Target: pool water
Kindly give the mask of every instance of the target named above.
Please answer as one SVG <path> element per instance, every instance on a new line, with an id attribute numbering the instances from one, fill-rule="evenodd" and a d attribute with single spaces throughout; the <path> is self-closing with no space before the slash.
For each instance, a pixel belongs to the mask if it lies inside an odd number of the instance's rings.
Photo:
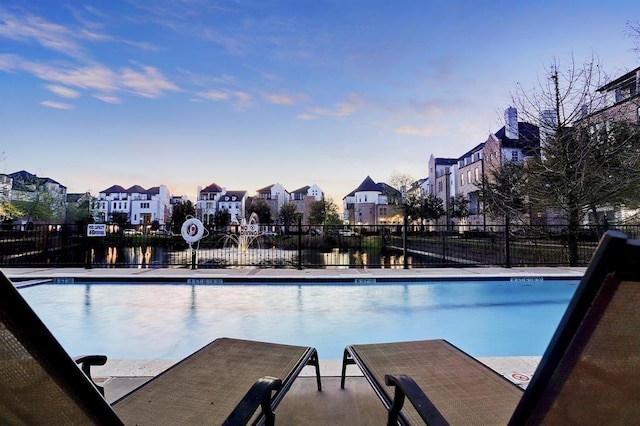
<path id="1" fill-rule="evenodd" d="M 70 284 L 50 284 L 24 288 L 20 292 L 71 355 L 94 353 L 106 354 L 113 359 L 181 359 L 217 337 L 231 337 L 316 347 L 321 359 L 340 359 L 347 344 L 443 338 L 474 356 L 519 356 L 542 355 L 579 281 L 574 280 L 503 281 L 422 282 L 371 284 L 232 284 L 208 285 L 177 283 L 142 284 L 128 285 L 116 283 Z"/>

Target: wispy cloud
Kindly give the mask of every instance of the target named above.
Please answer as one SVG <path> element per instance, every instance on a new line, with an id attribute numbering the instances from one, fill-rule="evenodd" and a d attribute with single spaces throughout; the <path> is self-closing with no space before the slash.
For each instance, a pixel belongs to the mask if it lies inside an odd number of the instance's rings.
<path id="1" fill-rule="evenodd" d="M 393 133 L 403 135 L 409 135 L 428 136 L 432 135 L 434 131 L 432 128 L 426 127 L 419 127 L 411 125 L 404 125 L 406 126 L 401 126 L 393 129 Z"/>
<path id="2" fill-rule="evenodd" d="M 93 97 L 103 102 L 113 104 L 118 104 L 122 103 L 120 99 L 116 96 L 103 94 L 94 94 Z"/>
<path id="3" fill-rule="evenodd" d="M 247 92 L 224 89 L 220 90 L 214 90 L 199 92 L 195 93 L 197 97 L 202 99 L 214 101 L 229 101 L 233 108 L 238 109 L 246 109 L 252 106 L 253 102 L 253 96 Z"/>
<path id="4" fill-rule="evenodd" d="M 263 93 L 262 96 L 267 102 L 278 105 L 296 105 L 307 100 L 309 98 L 303 94 L 294 94 L 286 93 L 280 92 L 282 93 Z"/>
<path id="5" fill-rule="evenodd" d="M 20 17 L 0 10 L 0 37 L 6 38 L 16 41 L 31 42 L 35 42 L 46 48 L 60 52 L 73 57 L 78 57 L 84 49 L 80 46 L 75 39 L 74 32 L 64 26 L 49 22 L 41 18 L 33 16 Z"/>
<path id="6" fill-rule="evenodd" d="M 43 106 L 56 109 L 62 109 L 64 110 L 73 109 L 73 106 L 69 104 L 61 102 L 55 101 L 42 101 L 40 104 Z"/>
<path id="7" fill-rule="evenodd" d="M 64 86 L 54 85 L 46 85 L 47 89 L 59 96 L 65 98 L 74 99 L 80 97 L 80 93 L 73 89 Z"/>
<path id="8" fill-rule="evenodd" d="M 143 66 L 138 70 L 130 67 L 117 69 L 112 69 L 101 64 L 79 65 L 67 64 L 63 65 L 33 62 L 16 55 L 0 55 L 0 69 L 9 72 L 23 71 L 50 83 L 55 83 L 54 87 L 65 86 L 88 90 L 103 96 L 114 96 L 119 93 L 127 93 L 147 98 L 157 98 L 168 92 L 178 92 L 180 88 L 163 76 L 158 69 L 148 66 Z"/>
<path id="9" fill-rule="evenodd" d="M 364 104 L 364 102 L 358 94 L 353 93 L 348 95 L 344 101 L 336 104 L 333 108 L 321 108 L 317 107 L 308 109 L 308 110 L 297 115 L 297 118 L 304 120 L 311 120 L 323 117 L 328 117 L 336 119 L 343 119 L 357 112 Z"/>

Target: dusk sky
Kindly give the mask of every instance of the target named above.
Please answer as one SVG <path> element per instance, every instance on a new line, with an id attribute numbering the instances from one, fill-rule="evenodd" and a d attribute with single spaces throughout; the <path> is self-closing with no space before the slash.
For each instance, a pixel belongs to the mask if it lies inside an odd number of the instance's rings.
<path id="1" fill-rule="evenodd" d="M 171 193 L 195 200 L 197 187 L 216 183 L 230 190 L 246 190 L 253 196 L 257 189 L 279 182 L 290 191 L 316 183 L 342 210 L 342 198 L 370 175 L 376 182 L 387 181 L 394 172 L 406 173 L 417 179 L 426 176 L 429 156 L 458 157 L 502 127 L 503 113 L 519 83 L 525 88 L 536 86 L 555 59 L 568 68 L 572 55 L 578 65 L 595 56 L 611 79 L 639 66 L 638 40 L 629 34 L 628 23 L 640 20 L 639 0 L 534 1 L 223 0 L 93 1 L 8 0 L 0 2 L 0 174 L 24 170 L 59 181 L 70 192 L 98 192 L 116 184 L 126 187 L 167 185 Z"/>

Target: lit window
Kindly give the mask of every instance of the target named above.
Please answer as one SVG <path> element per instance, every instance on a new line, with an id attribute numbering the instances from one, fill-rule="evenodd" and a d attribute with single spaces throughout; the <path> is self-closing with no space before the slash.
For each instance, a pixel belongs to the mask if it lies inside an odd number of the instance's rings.
<path id="1" fill-rule="evenodd" d="M 464 173 L 461 173 L 460 176 L 460 184 L 461 186 L 465 184 L 464 179 Z"/>

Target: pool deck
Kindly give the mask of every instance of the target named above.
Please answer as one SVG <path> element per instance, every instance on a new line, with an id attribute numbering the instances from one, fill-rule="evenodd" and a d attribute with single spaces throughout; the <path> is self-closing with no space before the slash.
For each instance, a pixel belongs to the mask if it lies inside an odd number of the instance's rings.
<path id="1" fill-rule="evenodd" d="M 211 279 L 253 281 L 270 281 L 278 279 L 303 281 L 307 280 L 430 279 L 478 279 L 495 277 L 525 279 L 550 278 L 580 279 L 586 268 L 559 267 L 505 268 L 483 267 L 479 268 L 386 269 L 197 269 L 97 268 L 93 269 L 75 268 L 2 268 L 6 275 L 16 282 L 17 286 L 58 278 L 121 280 L 141 278 L 146 280 L 193 279 Z M 277 425 L 365 425 L 384 424 L 386 420 L 386 411 L 367 382 L 355 366 L 348 367 L 346 385 L 344 390 L 339 387 L 341 361 L 320 359 L 323 387 L 323 392 L 316 391 L 312 368 L 307 367 L 301 374 L 276 410 Z M 109 360 L 106 365 L 92 370 L 95 378 L 105 385 L 107 401 L 112 401 L 143 383 L 172 365 L 177 360 Z M 525 388 L 539 362 L 540 356 L 518 357 L 479 358 L 479 360 L 509 380 Z"/>

